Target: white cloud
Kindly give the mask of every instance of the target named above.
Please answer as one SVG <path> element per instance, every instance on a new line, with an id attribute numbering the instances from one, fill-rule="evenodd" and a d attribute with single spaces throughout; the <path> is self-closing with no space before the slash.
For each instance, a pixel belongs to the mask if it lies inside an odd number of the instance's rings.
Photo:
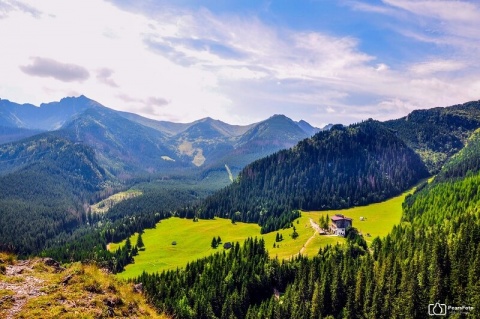
<path id="1" fill-rule="evenodd" d="M 383 2 L 391 6 L 398 7 L 418 15 L 449 21 L 468 21 L 473 22 L 478 19 L 479 11 L 478 5 L 467 1 L 449 0 L 435 0 L 437 1 L 429 0 L 383 0 Z"/>
<path id="2" fill-rule="evenodd" d="M 434 60 L 432 61 L 428 61 L 416 64 L 411 66 L 411 71 L 416 74 L 421 75 L 429 75 L 437 73 L 459 71 L 466 67 L 463 62 L 454 60 Z"/>
<path id="3" fill-rule="evenodd" d="M 195 12 L 167 7 L 159 9 L 145 8 L 135 13 L 102 1 L 72 2 L 53 0 L 38 2 L 24 1 L 25 8 L 36 8 L 37 15 L 13 6 L 11 0 L 0 21 L 0 70 L 0 97 L 19 102 L 40 103 L 59 99 L 73 93 L 84 94 L 110 107 L 167 120 L 190 121 L 207 116 L 234 123 L 248 123 L 266 118 L 274 113 L 284 113 L 294 118 L 318 119 L 318 123 L 338 121 L 344 123 L 377 115 L 385 118 L 406 111 L 412 106 L 427 107 L 454 104 L 478 97 L 479 85 L 474 79 L 479 64 L 463 51 L 459 53 L 452 47 L 451 52 L 460 55 L 458 59 L 439 55 L 416 59 L 402 65 L 393 65 L 361 50 L 361 39 L 349 36 L 339 36 L 319 31 L 300 31 L 264 23 L 255 16 L 216 15 L 204 9 Z M 411 1 L 387 0 L 385 5 L 374 6 L 358 1 L 349 1 L 351 8 L 376 14 L 394 16 L 395 12 L 403 11 L 398 17 L 403 33 L 421 37 L 426 41 L 445 46 L 456 43 L 464 44 L 477 35 L 471 31 L 480 19 L 475 7 L 468 13 L 468 6 L 458 6 L 463 18 L 451 18 L 433 1 Z M 405 27 L 405 11 L 411 16 L 447 20 L 440 36 L 421 33 L 414 27 Z M 57 62 L 56 66 L 75 66 L 95 76 L 73 78 L 81 81 L 60 82 L 62 72 L 43 72 L 40 67 L 45 60 Z M 30 76 L 35 69 L 37 74 L 48 74 L 43 78 Z M 467 40 L 458 33 L 464 31 L 467 35 Z"/>
<path id="4" fill-rule="evenodd" d="M 83 67 L 75 64 L 65 63 L 59 62 L 52 59 L 39 57 L 33 57 L 30 65 L 23 65 L 19 68 L 25 73 L 29 75 L 41 77 L 50 77 L 65 82 L 78 81 L 82 82 L 88 79 L 90 75 L 88 71 Z"/>
<path id="5" fill-rule="evenodd" d="M 114 87 L 118 87 L 118 85 L 114 80 L 112 77 L 114 70 L 107 68 L 102 68 L 97 70 L 97 74 L 96 76 L 97 80 L 109 86 Z"/>

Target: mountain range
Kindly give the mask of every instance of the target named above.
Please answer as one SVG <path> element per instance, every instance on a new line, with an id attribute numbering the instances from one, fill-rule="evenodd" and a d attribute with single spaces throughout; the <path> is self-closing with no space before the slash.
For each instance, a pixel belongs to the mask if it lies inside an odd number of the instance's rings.
<path id="1" fill-rule="evenodd" d="M 86 144 L 94 149 L 99 162 L 111 176 L 126 179 L 141 175 L 153 174 L 166 175 L 174 173 L 179 174 L 201 173 L 203 177 L 220 170 L 224 172 L 225 180 L 228 180 L 225 165 L 235 174 L 248 163 L 282 149 L 291 147 L 301 140 L 311 136 L 321 130 L 304 121 L 296 122 L 283 115 L 275 115 L 263 121 L 248 125 L 231 125 L 218 120 L 206 118 L 189 123 L 178 123 L 148 119 L 132 113 L 117 111 L 106 107 L 84 96 L 63 98 L 58 102 L 42 104 L 38 107 L 30 104 L 21 105 L 5 100 L 0 100 L 0 143 L 11 143 L 49 131 L 62 138 L 66 138 L 76 143 Z"/>

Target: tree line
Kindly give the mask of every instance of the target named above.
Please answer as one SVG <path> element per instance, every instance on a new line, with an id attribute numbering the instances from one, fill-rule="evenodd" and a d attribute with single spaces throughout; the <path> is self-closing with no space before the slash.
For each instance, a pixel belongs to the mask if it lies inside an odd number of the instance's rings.
<path id="1" fill-rule="evenodd" d="M 403 223 L 394 227 L 391 233 L 383 238 L 375 238 L 368 249 L 364 239 L 353 229 L 348 230 L 346 245 L 325 246 L 312 260 L 301 256 L 289 261 L 281 261 L 269 258 L 262 240 L 248 239 L 242 247 L 237 244 L 231 252 L 218 253 L 213 256 L 190 263 L 186 268 L 155 274 L 143 274 L 134 282 L 143 282 L 148 299 L 161 311 L 182 318 L 411 318 L 425 318 L 429 316 L 430 306 L 438 302 L 445 305 L 472 307 L 462 312 L 448 312 L 451 318 L 480 317 L 480 222 L 480 212 L 476 204 L 480 201 L 480 174 L 473 158 L 480 156 L 474 136 L 464 150 L 448 163 L 439 176 L 455 170 L 456 175 L 436 180 L 420 189 L 404 202 Z"/>
<path id="2" fill-rule="evenodd" d="M 196 217 L 205 218 L 223 217 L 245 222 L 256 223 L 262 226 L 262 232 L 269 232 L 288 226 L 298 215 L 295 209 L 314 210 L 341 209 L 380 201 L 399 194 L 422 178 L 426 177 L 428 173 L 419 156 L 391 131 L 378 122 L 370 120 L 349 127 L 335 126 L 329 131 L 321 132 L 312 137 L 301 142 L 291 150 L 284 150 L 252 163 L 243 169 L 234 183 L 210 196 L 200 204 L 179 211 L 179 216 L 190 218 Z"/>

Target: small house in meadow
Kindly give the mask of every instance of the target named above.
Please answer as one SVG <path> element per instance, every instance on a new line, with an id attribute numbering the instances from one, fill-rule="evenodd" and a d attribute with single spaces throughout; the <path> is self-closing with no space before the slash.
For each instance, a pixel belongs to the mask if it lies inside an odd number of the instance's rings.
<path id="1" fill-rule="evenodd" d="M 227 243 L 224 243 L 223 247 L 224 249 L 228 249 L 232 248 L 232 244 L 229 242 L 225 242 Z"/>
<path id="2" fill-rule="evenodd" d="M 331 219 L 330 230 L 330 231 L 338 236 L 345 236 L 346 230 L 348 227 L 352 227 L 353 221 L 352 223 L 352 219 L 340 214 L 336 214 L 329 219 Z"/>

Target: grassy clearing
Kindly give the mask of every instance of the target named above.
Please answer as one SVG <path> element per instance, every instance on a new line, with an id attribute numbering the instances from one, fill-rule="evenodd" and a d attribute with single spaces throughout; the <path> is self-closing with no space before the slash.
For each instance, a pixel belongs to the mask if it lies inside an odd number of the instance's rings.
<path id="1" fill-rule="evenodd" d="M 251 237 L 260 236 L 260 227 L 255 224 L 250 224 L 240 223 L 232 224 L 230 220 L 224 219 L 192 221 L 191 219 L 169 218 L 158 223 L 154 229 L 147 229 L 142 236 L 143 241 L 145 245 L 145 251 L 140 251 L 138 256 L 135 257 L 135 263 L 127 266 L 125 271 L 119 274 L 118 277 L 123 278 L 131 278 L 140 275 L 144 270 L 151 272 L 173 269 L 179 267 L 183 267 L 189 262 L 209 255 L 215 252 L 224 250 L 222 244 L 216 249 L 211 248 L 211 244 L 213 237 L 221 237 L 222 243 L 229 242 L 243 242 L 246 238 Z M 124 243 L 117 244 L 110 244 L 109 249 L 114 250 Z M 136 243 L 138 233 L 131 237 L 132 244 Z M 175 241 L 177 245 L 171 245 Z"/>
<path id="2" fill-rule="evenodd" d="M 341 210 L 320 211 L 302 212 L 302 217 L 307 217 L 319 222 L 320 216 L 328 214 L 330 217 L 336 214 L 342 214 L 353 219 L 353 227 L 357 228 L 364 236 L 368 244 L 376 237 L 384 237 L 391 231 L 394 225 L 398 225 L 400 222 L 402 214 L 402 203 L 407 195 L 412 193 L 416 189 L 413 188 L 400 195 L 383 202 L 371 204 L 366 206 L 357 207 Z M 308 251 L 318 249 L 325 244 L 312 241 Z M 364 217 L 364 221 L 360 221 L 360 217 Z M 370 237 L 366 235 L 370 233 Z"/>
<path id="3" fill-rule="evenodd" d="M 234 226 L 229 219 L 201 220 L 195 223 L 191 220 L 176 218 L 172 218 L 159 222 L 154 229 L 147 229 L 142 236 L 146 249 L 140 252 L 135 258 L 135 263 L 127 266 L 125 271 L 116 275 L 120 278 L 132 278 L 140 275 L 143 271 L 156 272 L 184 267 L 187 263 L 223 250 L 222 245 L 213 250 L 210 245 L 213 237 L 220 236 L 223 243 L 229 241 L 242 243 L 247 237 L 263 237 L 271 258 L 289 259 L 300 253 L 311 257 L 317 254 L 320 248 L 330 245 L 343 244 L 346 239 L 335 236 L 323 236 L 316 234 L 311 226 L 310 219 L 318 223 L 320 216 L 328 214 L 330 217 L 337 213 L 343 214 L 353 219 L 353 226 L 364 234 L 370 233 L 370 237 L 365 237 L 368 243 L 378 236 L 382 237 L 388 234 L 394 226 L 400 222 L 402 211 L 402 204 L 406 196 L 414 191 L 414 187 L 401 195 L 380 203 L 342 210 L 302 212 L 302 216 L 293 223 L 299 235 L 297 239 L 292 239 L 293 228 L 277 231 L 282 235 L 284 240 L 279 243 L 275 242 L 276 232 L 260 235 L 260 227 L 255 224 L 236 223 Z M 110 244 L 109 249 L 113 251 L 125 243 L 121 242 L 116 244 Z M 138 233 L 131 237 L 132 244 L 136 243 Z M 366 221 L 360 221 L 360 217 L 365 217 Z M 177 245 L 172 245 L 172 241 L 176 241 Z"/>
<path id="4" fill-rule="evenodd" d="M 256 224 L 237 223 L 233 225 L 229 219 L 201 220 L 197 222 L 188 219 L 172 218 L 162 221 L 153 229 L 146 229 L 142 237 L 146 249 L 140 252 L 135 258 L 135 263 L 127 266 L 124 272 L 117 274 L 118 278 L 132 278 L 141 274 L 144 270 L 148 272 L 157 272 L 184 267 L 187 263 L 210 255 L 216 252 L 224 250 L 222 244 L 216 249 L 211 248 L 211 242 L 214 236 L 220 236 L 223 242 L 242 242 L 249 237 L 263 237 L 267 248 L 271 256 L 286 260 L 298 254 L 307 241 L 315 233 L 310 226 L 309 218 L 302 216 L 294 225 L 299 235 L 297 239 L 292 239 L 291 235 L 293 232 L 293 228 L 277 231 L 282 235 L 284 240 L 278 243 L 275 242 L 276 232 L 260 235 L 260 227 Z M 318 246 L 344 241 L 343 238 L 330 238 L 324 237 L 315 239 Z M 109 249 L 113 251 L 123 246 L 124 242 L 109 245 Z M 309 256 L 317 253 L 318 249 L 305 251 Z M 132 244 L 136 243 L 138 233 L 131 237 Z M 274 243 L 277 248 L 272 248 Z M 175 241 L 176 245 L 171 244 Z"/>
<path id="5" fill-rule="evenodd" d="M 132 198 L 138 196 L 142 194 L 142 192 L 138 190 L 126 190 L 128 191 L 121 192 L 114 194 L 103 200 L 95 204 L 90 206 L 92 212 L 95 213 L 104 213 L 109 210 L 108 209 L 112 207 L 116 204 L 124 200 Z"/>

